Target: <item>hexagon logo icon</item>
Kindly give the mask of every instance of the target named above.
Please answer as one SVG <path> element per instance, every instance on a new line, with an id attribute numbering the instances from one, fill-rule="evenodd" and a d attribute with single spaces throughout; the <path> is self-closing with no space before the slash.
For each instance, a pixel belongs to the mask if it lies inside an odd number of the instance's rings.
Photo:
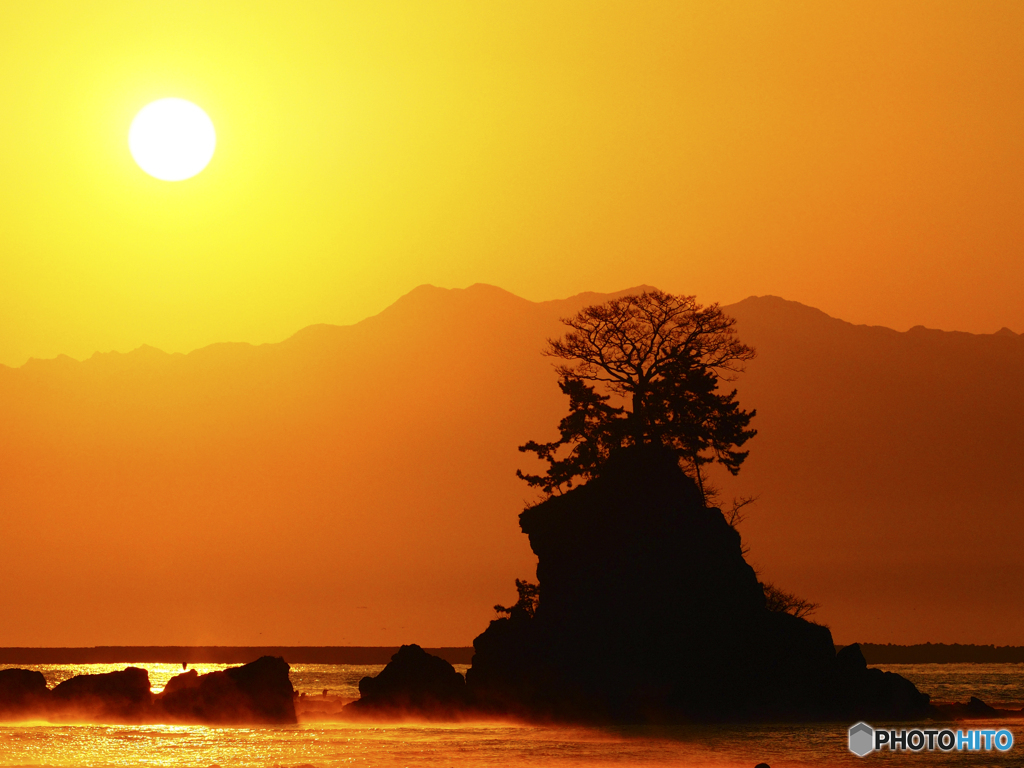
<path id="1" fill-rule="evenodd" d="M 874 750 L 874 728 L 863 722 L 859 722 L 848 729 L 848 745 L 851 752 L 862 758 Z"/>

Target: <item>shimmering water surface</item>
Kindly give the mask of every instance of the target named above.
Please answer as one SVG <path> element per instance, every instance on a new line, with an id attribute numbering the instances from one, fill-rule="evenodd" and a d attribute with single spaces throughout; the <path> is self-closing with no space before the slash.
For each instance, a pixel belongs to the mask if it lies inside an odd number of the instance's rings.
<path id="1" fill-rule="evenodd" d="M 933 701 L 946 703 L 955 701 L 966 702 L 972 695 L 995 707 L 1020 709 L 1024 706 L 1024 664 L 897 664 L 893 665 L 878 665 L 877 668 L 897 673 L 909 679 L 922 691 L 930 694 Z"/>
<path id="2" fill-rule="evenodd" d="M 0 766 L 110 766 L 318 766 L 471 766 L 629 766 L 638 765 L 739 766 L 750 768 L 762 761 L 778 766 L 886 765 L 971 766 L 1024 766 L 1024 719 L 959 724 L 959 728 L 1010 728 L 1016 744 L 1009 752 L 949 753 L 875 753 L 862 760 L 847 752 L 845 723 L 804 725 L 594 729 L 530 726 L 502 723 L 360 725 L 311 721 L 294 726 L 257 727 L 52 725 L 44 723 L 0 724 Z M 907 676 L 937 700 L 965 700 L 971 695 L 1002 705 L 1024 706 L 1024 665 L 898 665 L 881 667 Z M 293 665 L 291 675 L 297 690 L 326 704 L 338 704 L 357 696 L 358 679 L 381 670 L 381 666 Z M 51 685 L 75 675 L 124 669 L 124 665 L 37 665 Z M 137 664 L 149 671 L 155 692 L 161 690 L 169 678 L 182 670 L 179 664 Z M 202 673 L 229 665 L 189 665 Z"/>

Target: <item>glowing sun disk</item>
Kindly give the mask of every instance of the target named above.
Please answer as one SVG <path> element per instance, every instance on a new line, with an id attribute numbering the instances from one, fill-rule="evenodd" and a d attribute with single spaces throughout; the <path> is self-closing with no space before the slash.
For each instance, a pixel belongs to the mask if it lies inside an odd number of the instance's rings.
<path id="1" fill-rule="evenodd" d="M 216 143 L 216 134 L 211 120 L 201 108 L 186 100 L 175 98 L 166 98 L 151 103 L 140 110 L 130 126 L 128 140 L 130 152 L 138 165 L 149 175 L 165 181 L 180 181 L 196 175 L 206 167 L 212 158 Z"/>

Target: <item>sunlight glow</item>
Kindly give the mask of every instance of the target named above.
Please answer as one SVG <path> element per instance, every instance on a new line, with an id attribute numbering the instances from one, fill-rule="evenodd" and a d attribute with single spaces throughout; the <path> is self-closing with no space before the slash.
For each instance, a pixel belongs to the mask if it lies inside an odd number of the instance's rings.
<path id="1" fill-rule="evenodd" d="M 164 181 L 180 181 L 196 175 L 206 167 L 212 158 L 216 143 L 216 134 L 211 120 L 201 108 L 186 100 L 175 98 L 166 98 L 148 104 L 135 117 L 130 127 L 128 140 L 131 153 L 136 162 L 148 174 Z"/>

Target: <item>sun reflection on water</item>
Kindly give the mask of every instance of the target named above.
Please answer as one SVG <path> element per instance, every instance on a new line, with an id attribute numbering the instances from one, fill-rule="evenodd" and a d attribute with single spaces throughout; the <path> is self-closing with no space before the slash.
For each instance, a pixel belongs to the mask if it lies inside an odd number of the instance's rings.
<path id="1" fill-rule="evenodd" d="M 93 664 L 52 664 L 18 665 L 22 668 L 41 672 L 51 688 L 64 681 L 78 675 L 92 675 L 120 671 L 130 666 L 144 669 L 148 672 L 152 693 L 161 693 L 169 680 L 184 671 L 182 664 L 166 663 L 121 663 L 110 664 L 99 663 Z M 188 665 L 189 670 L 195 669 L 200 675 L 239 665 L 235 664 L 218 664 L 198 663 Z"/>

